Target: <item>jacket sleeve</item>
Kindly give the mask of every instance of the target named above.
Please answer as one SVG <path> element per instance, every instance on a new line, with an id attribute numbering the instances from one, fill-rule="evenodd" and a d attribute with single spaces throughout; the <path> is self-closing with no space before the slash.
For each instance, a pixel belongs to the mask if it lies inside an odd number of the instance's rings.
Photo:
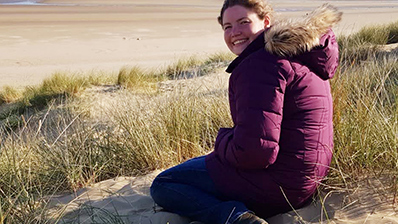
<path id="1" fill-rule="evenodd" d="M 235 167 L 242 169 L 260 169 L 265 168 L 274 163 L 277 157 L 279 149 L 279 141 L 281 128 L 283 104 L 284 94 L 286 86 L 286 81 L 284 77 L 278 70 L 276 64 L 260 62 L 253 59 L 250 61 L 245 61 L 244 64 L 235 70 L 231 77 L 230 85 L 230 89 L 233 93 L 234 108 L 230 108 L 236 112 L 234 129 L 221 129 L 217 138 L 215 146 L 215 150 L 221 160 Z"/>

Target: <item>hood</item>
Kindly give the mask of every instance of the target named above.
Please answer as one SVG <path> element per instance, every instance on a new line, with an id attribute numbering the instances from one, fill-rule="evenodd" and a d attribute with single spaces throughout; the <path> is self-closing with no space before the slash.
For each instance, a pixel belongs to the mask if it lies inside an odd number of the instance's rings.
<path id="1" fill-rule="evenodd" d="M 341 20 L 342 12 L 338 12 L 336 8 L 328 4 L 324 4 L 305 17 L 304 18 L 292 20 L 293 19 L 277 21 L 264 35 L 265 43 L 265 49 L 269 52 L 278 56 L 291 57 L 298 54 L 309 51 L 320 44 L 320 37 L 325 34 L 336 24 Z"/>
<path id="2" fill-rule="evenodd" d="M 295 58 L 301 61 L 320 76 L 323 79 L 328 79 L 333 76 L 338 64 L 338 47 L 337 42 L 331 28 L 341 20 L 342 16 L 342 12 L 339 12 L 335 7 L 328 4 L 324 4 L 309 14 L 302 18 L 276 21 L 274 25 L 267 30 L 264 34 L 265 50 L 277 56 Z"/>

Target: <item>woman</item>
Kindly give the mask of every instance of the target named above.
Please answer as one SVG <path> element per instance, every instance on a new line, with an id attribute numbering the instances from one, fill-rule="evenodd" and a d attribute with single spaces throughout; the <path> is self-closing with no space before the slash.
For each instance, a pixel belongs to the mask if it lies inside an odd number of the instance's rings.
<path id="1" fill-rule="evenodd" d="M 208 155 L 193 159 L 163 172 L 154 181 L 151 187 L 151 194 L 155 202 L 167 210 L 207 224 L 266 224 L 263 219 L 304 205 L 311 198 L 320 182 L 326 175 L 331 161 L 333 142 L 332 113 L 332 101 L 328 79 L 334 75 L 338 62 L 338 49 L 334 33 L 329 29 L 341 19 L 341 14 L 333 7 L 326 5 L 319 8 L 302 20 L 281 22 L 272 24 L 272 10 L 268 3 L 263 0 L 226 0 L 221 10 L 219 21 L 224 31 L 224 39 L 229 49 L 238 56 L 227 68 L 227 72 L 231 73 L 229 88 L 230 107 L 234 128 L 220 128 L 215 144 L 214 151 Z"/>

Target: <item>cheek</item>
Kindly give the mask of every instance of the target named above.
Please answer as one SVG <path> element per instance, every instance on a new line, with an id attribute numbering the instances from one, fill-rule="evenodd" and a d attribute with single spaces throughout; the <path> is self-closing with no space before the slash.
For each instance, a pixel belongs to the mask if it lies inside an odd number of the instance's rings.
<path id="1" fill-rule="evenodd" d="M 229 41 L 230 37 L 229 39 L 229 34 L 226 32 L 224 32 L 224 40 L 227 45 L 229 45 Z"/>
<path id="2" fill-rule="evenodd" d="M 256 33 L 259 28 L 258 29 L 258 24 L 254 24 L 251 26 L 250 27 L 248 30 L 249 33 L 254 34 Z"/>
<path id="3" fill-rule="evenodd" d="M 256 23 L 256 25 L 252 28 L 254 33 L 256 33 L 265 29 L 265 27 L 264 23 Z"/>
<path id="4" fill-rule="evenodd" d="M 250 31 L 250 38 L 252 42 L 256 37 L 257 37 L 260 32 L 264 30 L 264 28 L 262 27 L 255 26 L 257 27 L 252 27 L 252 29 Z"/>

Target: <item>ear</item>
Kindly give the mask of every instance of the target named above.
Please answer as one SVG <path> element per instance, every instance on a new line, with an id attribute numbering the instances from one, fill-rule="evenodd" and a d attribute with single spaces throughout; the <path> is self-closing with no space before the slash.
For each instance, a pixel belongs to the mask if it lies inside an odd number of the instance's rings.
<path id="1" fill-rule="evenodd" d="M 267 28 L 271 26 L 271 20 L 269 16 L 267 14 L 264 19 L 264 28 Z"/>

